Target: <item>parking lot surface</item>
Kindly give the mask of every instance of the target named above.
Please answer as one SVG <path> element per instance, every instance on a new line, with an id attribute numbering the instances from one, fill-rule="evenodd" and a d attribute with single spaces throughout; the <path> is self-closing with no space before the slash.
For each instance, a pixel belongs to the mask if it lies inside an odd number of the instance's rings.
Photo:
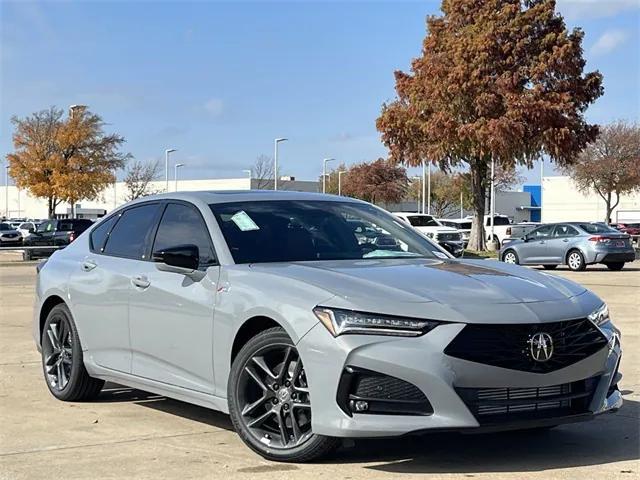
<path id="1" fill-rule="evenodd" d="M 622 272 L 611 272 L 601 266 L 592 266 L 585 272 L 574 273 L 562 268 L 552 273 L 578 281 L 598 294 L 608 303 L 615 323 L 621 329 L 624 351 L 622 363 L 624 406 L 618 413 L 602 416 L 588 423 L 563 426 L 547 432 L 470 435 L 442 434 L 387 440 L 366 440 L 348 443 L 322 463 L 304 465 L 275 463 L 264 460 L 245 447 L 233 431 L 228 416 L 199 407 L 108 383 L 98 400 L 90 403 L 65 403 L 55 400 L 49 393 L 42 377 L 40 358 L 31 338 L 31 322 L 35 269 L 35 263 L 4 262 L 0 257 L 0 466 L 0 479 L 85 479 L 130 478 L 151 479 L 254 478 L 258 479 L 295 478 L 362 479 L 394 478 L 404 474 L 423 474 L 435 479 L 490 478 L 591 479 L 640 478 L 640 317 L 640 260 L 628 265 Z"/>

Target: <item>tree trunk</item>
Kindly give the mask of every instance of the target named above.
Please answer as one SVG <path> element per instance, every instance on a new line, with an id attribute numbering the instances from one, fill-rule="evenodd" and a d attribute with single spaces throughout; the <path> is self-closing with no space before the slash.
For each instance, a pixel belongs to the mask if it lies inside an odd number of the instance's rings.
<path id="1" fill-rule="evenodd" d="M 49 197 L 48 200 L 48 217 L 49 219 L 53 219 L 55 215 L 55 201 L 54 197 Z"/>
<path id="2" fill-rule="evenodd" d="M 607 196 L 605 200 L 606 206 L 606 213 L 605 217 L 604 222 L 608 224 L 610 222 L 610 218 L 612 210 L 611 203 L 611 192 L 607 192 Z"/>
<path id="3" fill-rule="evenodd" d="M 471 190 L 474 215 L 468 248 L 472 250 L 484 251 L 486 247 L 484 229 L 484 221 L 486 194 L 486 185 L 487 163 L 482 159 L 477 159 L 470 164 L 471 176 Z"/>

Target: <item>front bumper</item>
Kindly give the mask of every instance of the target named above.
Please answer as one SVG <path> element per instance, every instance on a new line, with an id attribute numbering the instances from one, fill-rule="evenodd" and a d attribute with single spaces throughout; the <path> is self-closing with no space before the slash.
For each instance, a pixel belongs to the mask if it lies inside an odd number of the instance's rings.
<path id="1" fill-rule="evenodd" d="M 561 369 L 542 374 L 501 368 L 451 357 L 443 353 L 445 349 L 466 325 L 453 323 L 441 325 L 423 337 L 408 338 L 356 335 L 344 335 L 334 339 L 321 324 L 316 325 L 298 344 L 309 383 L 313 411 L 312 426 L 315 433 L 338 437 L 390 437 L 427 430 L 451 430 L 469 432 L 485 430 L 503 430 L 548 424 L 552 425 L 592 419 L 596 415 L 619 408 L 623 401 L 617 387 L 620 375 L 617 371 L 621 354 L 619 334 L 610 323 L 601 329 L 608 341 L 605 347 L 587 358 Z M 460 389 L 542 389 L 592 379 L 592 391 L 583 412 L 576 415 L 539 415 L 529 421 L 520 420 L 493 425 L 482 424 L 461 396 Z M 337 400 L 340 381 L 347 367 L 353 367 L 386 375 L 414 385 L 426 396 L 432 411 L 422 415 L 346 413 Z"/>

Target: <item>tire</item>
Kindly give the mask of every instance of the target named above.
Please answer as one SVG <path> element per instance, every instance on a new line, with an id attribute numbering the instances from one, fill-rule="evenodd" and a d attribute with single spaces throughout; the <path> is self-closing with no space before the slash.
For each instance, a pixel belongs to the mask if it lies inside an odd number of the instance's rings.
<path id="1" fill-rule="evenodd" d="M 50 392 L 57 398 L 64 401 L 84 401 L 91 400 L 97 397 L 104 384 L 103 380 L 96 379 L 89 376 L 84 366 L 82 349 L 78 333 L 70 311 L 65 304 L 57 304 L 48 314 L 43 330 L 41 342 L 42 346 L 42 362 L 44 378 Z"/>
<path id="2" fill-rule="evenodd" d="M 282 328 L 276 327 L 257 334 L 245 344 L 234 359 L 229 376 L 228 389 L 229 412 L 236 431 L 247 446 L 266 459 L 284 462 L 306 462 L 318 459 L 330 453 L 338 444 L 338 439 L 315 434 L 311 430 L 311 408 L 307 380 L 302 363 L 293 342 Z M 293 427 L 294 420 L 298 432 Z"/>
<path id="3" fill-rule="evenodd" d="M 612 262 L 614 263 L 609 263 L 605 264 L 609 270 L 615 271 L 619 271 L 622 270 L 625 264 L 625 262 Z"/>
<path id="4" fill-rule="evenodd" d="M 32 260 L 32 251 L 28 249 L 26 250 L 24 250 L 22 254 L 23 261 L 28 261 Z"/>
<path id="5" fill-rule="evenodd" d="M 583 254 L 578 250 L 570 250 L 567 256 L 567 264 L 570 270 L 575 271 L 583 271 L 586 269 L 586 265 Z"/>
<path id="6" fill-rule="evenodd" d="M 518 265 L 519 263 L 519 259 L 517 253 L 513 250 L 506 250 L 502 256 L 502 261 L 505 263 L 515 264 Z"/>
<path id="7" fill-rule="evenodd" d="M 557 268 L 559 266 L 557 265 L 543 265 L 543 268 L 546 270 L 553 270 Z"/>

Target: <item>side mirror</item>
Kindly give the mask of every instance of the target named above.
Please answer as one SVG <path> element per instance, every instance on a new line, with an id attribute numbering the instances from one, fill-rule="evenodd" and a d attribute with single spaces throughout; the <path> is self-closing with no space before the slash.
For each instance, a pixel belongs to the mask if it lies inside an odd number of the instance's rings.
<path id="1" fill-rule="evenodd" d="M 160 251 L 153 252 L 152 259 L 154 262 L 158 263 L 157 268 L 162 271 L 166 271 L 175 273 L 188 274 L 192 273 L 199 268 L 199 251 L 197 246 L 192 244 L 186 244 L 164 249 Z"/>
<path id="2" fill-rule="evenodd" d="M 528 235 L 525 235 L 522 239 L 525 243 L 530 241 L 531 239 L 532 238 Z"/>
<path id="3" fill-rule="evenodd" d="M 31 227 L 29 229 L 28 227 L 28 231 L 29 233 L 33 233 L 35 232 L 35 228 Z"/>

